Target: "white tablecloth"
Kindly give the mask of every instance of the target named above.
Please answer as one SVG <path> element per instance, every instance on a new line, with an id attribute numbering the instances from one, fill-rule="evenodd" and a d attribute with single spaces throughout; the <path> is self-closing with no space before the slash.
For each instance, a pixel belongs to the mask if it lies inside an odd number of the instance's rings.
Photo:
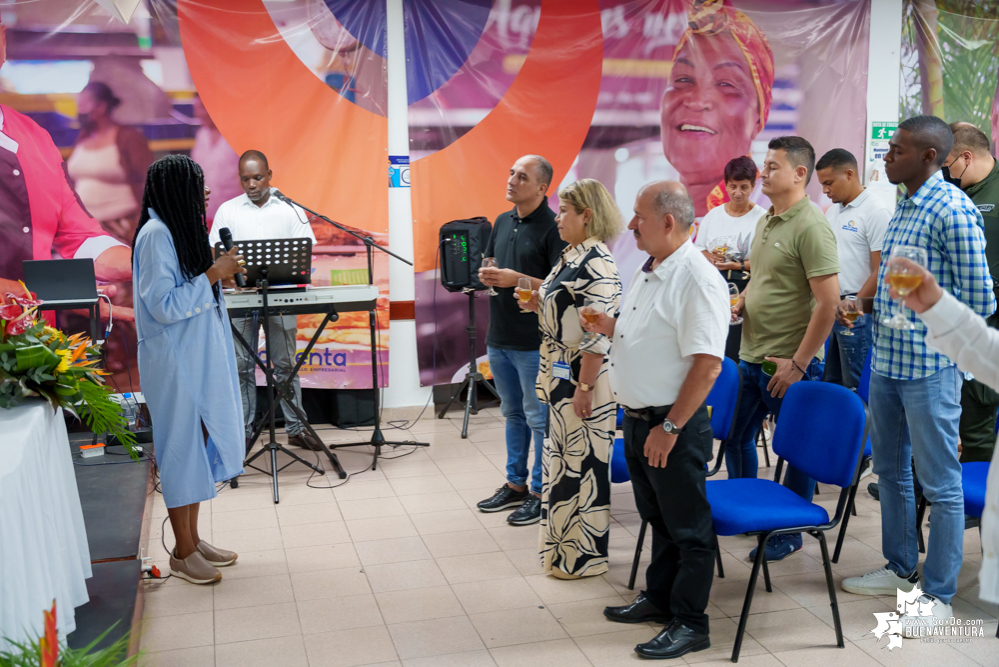
<path id="1" fill-rule="evenodd" d="M 64 637 L 75 629 L 75 608 L 89 601 L 85 580 L 92 576 L 88 543 L 67 432 L 62 411 L 55 412 L 45 400 L 30 399 L 12 410 L 0 409 L 0 640 L 31 641 L 44 634 L 44 612 L 56 600 L 59 635 Z"/>

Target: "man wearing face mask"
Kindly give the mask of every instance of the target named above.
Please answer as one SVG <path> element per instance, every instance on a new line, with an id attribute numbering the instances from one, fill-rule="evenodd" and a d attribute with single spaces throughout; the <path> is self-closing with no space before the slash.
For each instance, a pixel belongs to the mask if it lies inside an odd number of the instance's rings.
<path id="1" fill-rule="evenodd" d="M 961 188 L 971 199 L 982 215 L 986 242 L 985 253 L 995 292 L 999 295 L 999 162 L 990 155 L 988 138 L 980 129 L 969 123 L 957 122 L 950 125 L 954 138 L 954 144 L 943 167 L 944 178 Z M 961 463 L 991 461 L 995 443 L 996 414 L 999 409 L 999 393 L 978 381 L 966 372 L 962 388 L 959 432 L 962 449 Z M 992 328 L 999 328 L 999 313 L 994 313 L 985 320 Z"/>
<path id="2" fill-rule="evenodd" d="M 245 194 L 225 202 L 218 208 L 208 240 L 212 248 L 220 239 L 220 229 L 229 228 L 236 246 L 242 241 L 299 238 L 308 238 L 316 246 L 316 238 L 305 214 L 298 208 L 281 201 L 273 195 L 277 190 L 270 185 L 272 175 L 266 156 L 259 151 L 252 150 L 244 152 L 239 161 L 239 179 Z M 270 336 L 270 351 L 276 379 L 279 383 L 286 381 L 294 368 L 297 349 L 297 318 L 293 315 L 283 316 L 271 316 L 268 323 Z M 256 366 L 252 356 L 242 345 L 236 345 L 236 351 L 247 443 L 253 432 L 256 407 Z M 316 450 L 322 447 L 313 438 L 288 402 L 282 399 L 281 406 L 290 445 Z M 233 319 L 234 325 L 253 350 L 258 348 L 259 333 L 262 323 L 257 315 Z M 292 381 L 295 407 L 302 409 L 300 381 L 296 375 Z"/>

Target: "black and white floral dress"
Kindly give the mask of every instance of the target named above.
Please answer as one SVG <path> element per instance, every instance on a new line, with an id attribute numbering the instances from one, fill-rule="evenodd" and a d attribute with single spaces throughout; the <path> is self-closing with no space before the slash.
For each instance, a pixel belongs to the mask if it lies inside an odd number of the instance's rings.
<path id="1" fill-rule="evenodd" d="M 589 341 L 583 342 L 585 332 L 580 325 L 578 312 L 587 297 L 598 300 L 607 313 L 617 312 L 621 297 L 621 280 L 615 263 L 607 246 L 595 238 L 590 238 L 574 247 L 568 247 L 539 290 L 539 320 L 542 336 L 537 392 L 540 400 L 549 406 L 549 433 L 544 449 L 540 552 L 545 573 L 556 569 L 573 576 L 595 576 L 607 571 L 610 510 L 609 458 L 616 421 L 616 408 L 607 373 L 610 341 L 606 336 L 591 333 Z M 594 387 L 592 417 L 579 419 L 573 410 L 573 397 L 578 380 L 583 352 L 605 355 Z M 557 379 L 552 372 L 555 362 L 567 363 L 571 369 L 571 380 Z"/>

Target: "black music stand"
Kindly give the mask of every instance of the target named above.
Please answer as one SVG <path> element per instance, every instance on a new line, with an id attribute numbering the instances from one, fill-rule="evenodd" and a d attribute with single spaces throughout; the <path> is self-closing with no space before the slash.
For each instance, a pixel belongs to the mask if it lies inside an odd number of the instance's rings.
<path id="1" fill-rule="evenodd" d="M 278 473 L 297 461 L 320 474 L 326 472 L 276 441 L 275 411 L 276 407 L 275 392 L 294 410 L 310 434 L 326 454 L 341 479 L 347 476 L 336 456 L 325 444 L 311 426 L 304 412 L 295 404 L 291 383 L 327 324 L 339 318 L 332 306 L 285 382 L 279 383 L 274 376 L 269 328 L 270 311 L 268 297 L 272 272 L 279 284 L 299 284 L 311 282 L 311 239 L 294 238 L 235 242 L 246 262 L 248 280 L 246 286 L 255 286 L 261 290 L 262 304 L 261 308 L 267 361 L 263 362 L 234 325 L 230 322 L 234 336 L 264 372 L 267 384 L 268 414 L 256 427 L 246 450 L 247 455 L 259 436 L 265 423 L 269 426 L 269 440 L 260 451 L 245 460 L 243 465 L 272 476 L 275 503 L 279 502 Z M 266 453 L 270 454 L 270 471 L 251 465 L 255 460 Z M 278 450 L 294 459 L 279 469 L 277 459 Z M 225 252 L 221 242 L 215 245 L 216 257 Z M 238 477 L 230 481 L 232 488 L 238 488 Z"/>
<path id="2" fill-rule="evenodd" d="M 416 442 L 386 441 L 380 427 L 381 422 L 376 331 L 376 309 L 369 310 L 369 320 L 374 418 L 374 429 L 370 441 L 336 444 L 329 447 L 332 449 L 368 445 L 375 447 L 372 470 L 376 469 L 382 446 L 397 446 L 410 445 L 427 447 L 430 443 Z M 329 223 L 338 229 L 362 241 L 366 248 L 369 285 L 374 285 L 373 268 L 373 255 L 372 248 L 376 248 L 390 256 L 412 267 L 412 262 L 396 254 L 376 243 L 372 237 L 357 232 L 277 192 L 277 197 L 290 205 L 297 206 L 316 217 Z"/>

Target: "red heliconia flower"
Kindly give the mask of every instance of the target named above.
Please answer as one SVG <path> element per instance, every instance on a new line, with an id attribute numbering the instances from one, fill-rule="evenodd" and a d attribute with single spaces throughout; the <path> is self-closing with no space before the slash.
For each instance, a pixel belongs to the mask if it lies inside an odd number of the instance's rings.
<path id="1" fill-rule="evenodd" d="M 8 292 L 7 296 L 7 300 L 25 307 L 29 307 L 41 305 L 43 301 L 36 298 L 35 293 L 30 293 L 30 299 L 23 296 L 18 296 Z"/>
<path id="2" fill-rule="evenodd" d="M 6 332 L 8 336 L 16 336 L 22 334 L 33 326 L 34 322 L 31 318 L 23 317 L 24 318 L 8 323 Z"/>
<path id="3" fill-rule="evenodd" d="M 56 603 L 54 599 L 51 611 L 44 611 L 44 637 L 40 639 L 41 657 L 40 667 L 56 667 L 58 661 L 59 647 L 57 632 L 57 624 Z"/>

